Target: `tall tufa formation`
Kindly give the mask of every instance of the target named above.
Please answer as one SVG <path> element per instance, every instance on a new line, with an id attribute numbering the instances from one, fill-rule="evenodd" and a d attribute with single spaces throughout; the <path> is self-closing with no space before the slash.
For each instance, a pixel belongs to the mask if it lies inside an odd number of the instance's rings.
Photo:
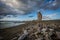
<path id="1" fill-rule="evenodd" d="M 39 11 L 38 14 L 38 21 L 42 21 L 42 15 Z"/>

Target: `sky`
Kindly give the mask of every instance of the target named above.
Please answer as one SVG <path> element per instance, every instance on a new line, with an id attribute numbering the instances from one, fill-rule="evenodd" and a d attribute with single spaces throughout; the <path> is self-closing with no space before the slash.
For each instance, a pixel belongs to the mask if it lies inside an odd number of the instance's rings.
<path id="1" fill-rule="evenodd" d="M 41 19 L 44 20 L 51 20 L 60 19 L 60 0 L 0 0 L 0 21 L 26 21 L 37 20 L 37 16 L 38 12 L 41 12 L 43 18 Z"/>

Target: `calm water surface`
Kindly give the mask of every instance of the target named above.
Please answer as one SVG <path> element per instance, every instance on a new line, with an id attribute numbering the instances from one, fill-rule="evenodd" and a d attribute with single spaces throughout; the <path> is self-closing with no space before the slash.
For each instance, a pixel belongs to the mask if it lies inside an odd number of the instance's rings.
<path id="1" fill-rule="evenodd" d="M 0 22 L 0 29 L 12 27 L 17 26 L 22 24 L 26 24 L 24 23 L 22 23 L 14 22 Z"/>

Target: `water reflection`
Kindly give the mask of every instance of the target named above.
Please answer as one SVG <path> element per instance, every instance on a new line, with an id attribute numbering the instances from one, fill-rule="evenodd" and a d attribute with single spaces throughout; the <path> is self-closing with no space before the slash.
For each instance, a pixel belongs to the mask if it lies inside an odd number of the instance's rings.
<path id="1" fill-rule="evenodd" d="M 12 27 L 17 26 L 22 24 L 26 24 L 25 23 L 15 22 L 0 22 L 0 29 Z"/>

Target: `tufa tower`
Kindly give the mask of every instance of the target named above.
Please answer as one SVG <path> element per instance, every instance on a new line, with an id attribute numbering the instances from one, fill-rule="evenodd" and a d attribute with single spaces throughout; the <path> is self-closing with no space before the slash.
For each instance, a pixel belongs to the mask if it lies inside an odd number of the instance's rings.
<path id="1" fill-rule="evenodd" d="M 42 16 L 41 12 L 38 12 L 38 20 L 39 22 L 42 21 Z"/>

